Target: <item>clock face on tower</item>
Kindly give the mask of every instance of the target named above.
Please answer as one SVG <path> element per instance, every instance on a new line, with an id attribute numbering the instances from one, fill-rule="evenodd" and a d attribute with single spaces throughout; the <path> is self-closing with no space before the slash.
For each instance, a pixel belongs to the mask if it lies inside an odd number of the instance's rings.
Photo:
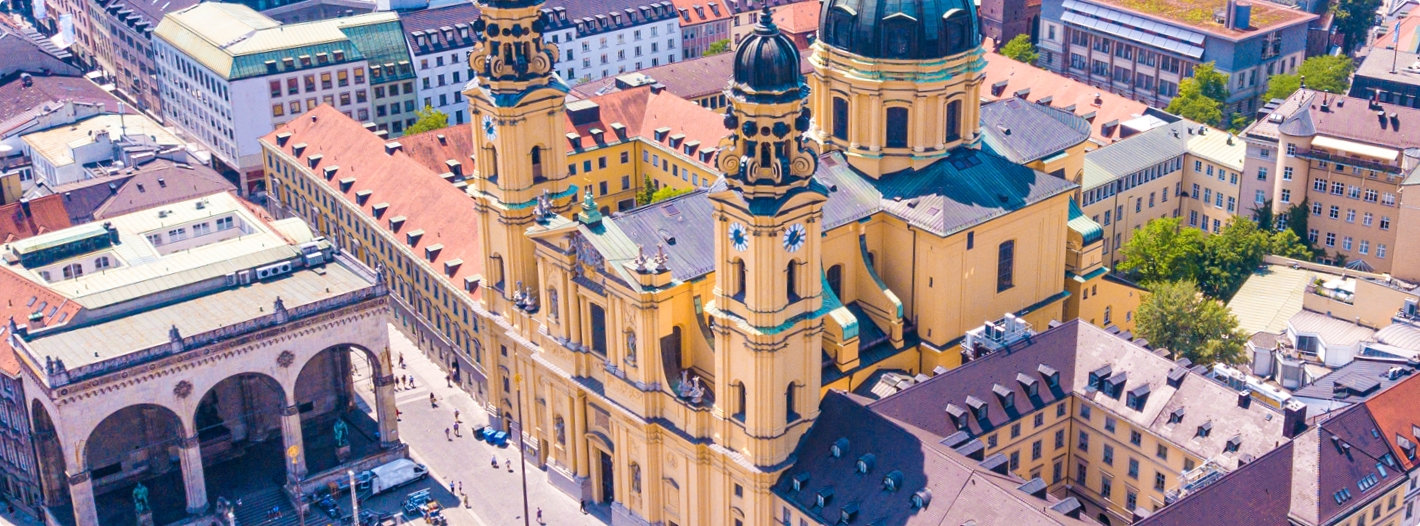
<path id="1" fill-rule="evenodd" d="M 795 252 L 800 249 L 803 245 L 806 237 L 804 228 L 802 224 L 796 223 L 789 226 L 786 230 L 783 236 L 783 247 L 790 252 Z"/>
<path id="2" fill-rule="evenodd" d="M 730 225 L 729 234 L 731 243 L 736 251 L 745 251 L 748 247 L 747 230 L 741 223 L 736 222 Z"/>
<path id="3" fill-rule="evenodd" d="M 485 114 L 482 120 L 482 130 L 487 140 L 492 141 L 496 140 L 497 134 L 497 126 L 494 119 L 491 115 Z"/>

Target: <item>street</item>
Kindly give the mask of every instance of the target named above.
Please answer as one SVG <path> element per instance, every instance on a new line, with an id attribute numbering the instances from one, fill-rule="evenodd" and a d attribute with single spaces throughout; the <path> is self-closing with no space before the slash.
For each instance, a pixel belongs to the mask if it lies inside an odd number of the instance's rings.
<path id="1" fill-rule="evenodd" d="M 589 513 L 581 513 L 578 501 L 552 487 L 545 472 L 532 463 L 524 465 L 519 461 L 516 441 L 510 438 L 510 447 L 498 448 L 474 438 L 471 430 L 488 424 L 489 418 L 467 393 L 447 385 L 444 372 L 391 324 L 390 331 L 391 358 L 397 362 L 402 355 L 406 367 L 395 369 L 396 378 L 414 377 L 414 388 L 401 387 L 396 393 L 397 408 L 401 412 L 400 437 L 410 448 L 413 459 L 428 466 L 431 474 L 430 481 L 393 490 L 388 494 L 369 499 L 361 508 L 396 514 L 406 494 L 427 487 L 447 510 L 445 514 L 453 525 L 510 526 L 525 524 L 521 491 L 521 470 L 527 469 L 529 524 L 538 524 L 537 513 L 542 510 L 543 525 L 609 525 L 609 511 L 604 507 L 589 507 Z M 359 394 L 367 404 L 373 404 L 373 394 L 368 383 L 360 382 Z M 459 411 L 461 437 L 452 436 L 455 410 Z M 429 394 L 435 394 L 438 407 L 431 407 Z M 451 481 L 459 497 L 449 493 Z M 500 465 L 495 469 L 490 465 L 495 457 Z"/>

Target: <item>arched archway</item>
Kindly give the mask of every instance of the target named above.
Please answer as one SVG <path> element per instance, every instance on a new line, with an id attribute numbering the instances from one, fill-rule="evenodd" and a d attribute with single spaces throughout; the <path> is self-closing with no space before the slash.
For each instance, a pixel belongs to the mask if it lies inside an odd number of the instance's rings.
<path id="1" fill-rule="evenodd" d="M 36 399 L 31 402 L 31 425 L 44 506 L 55 507 L 69 505 L 71 501 L 66 476 L 66 459 L 55 427 L 47 409 Z"/>
<path id="2" fill-rule="evenodd" d="M 381 416 L 393 422 L 393 415 L 380 415 L 381 408 L 387 405 L 386 411 L 393 411 L 393 400 L 381 404 L 381 397 L 393 397 L 392 385 L 382 385 L 389 381 L 387 367 L 373 351 L 354 345 L 338 345 L 323 350 L 315 354 L 302 365 L 294 386 L 293 409 L 299 416 L 307 473 L 316 473 L 333 468 L 350 459 L 362 458 L 379 450 L 384 440 L 381 436 Z M 337 427 L 342 428 L 343 443 L 337 444 Z"/>
<path id="3" fill-rule="evenodd" d="M 146 489 L 154 523 L 164 524 L 181 520 L 187 516 L 187 493 L 183 478 L 180 453 L 184 431 L 182 420 L 173 410 L 163 406 L 145 403 L 128 406 L 105 417 L 88 435 L 83 445 L 82 458 L 93 486 L 96 513 L 101 525 L 137 525 L 133 496 L 136 486 L 141 483 Z"/>
<path id="4" fill-rule="evenodd" d="M 285 478 L 281 474 L 286 473 L 282 428 L 283 408 L 288 407 L 284 389 L 276 378 L 261 373 L 241 373 L 223 379 L 203 394 L 194 412 L 193 421 L 200 448 L 208 495 L 233 497 L 285 483 Z"/>

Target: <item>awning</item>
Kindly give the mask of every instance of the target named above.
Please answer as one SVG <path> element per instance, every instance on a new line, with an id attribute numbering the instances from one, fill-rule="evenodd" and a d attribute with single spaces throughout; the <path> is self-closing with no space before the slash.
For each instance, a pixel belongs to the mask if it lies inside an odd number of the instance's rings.
<path id="1" fill-rule="evenodd" d="M 1310 144 L 1314 147 L 1323 148 L 1386 161 L 1395 161 L 1400 154 L 1399 150 L 1371 145 L 1340 139 L 1317 135 Z"/>

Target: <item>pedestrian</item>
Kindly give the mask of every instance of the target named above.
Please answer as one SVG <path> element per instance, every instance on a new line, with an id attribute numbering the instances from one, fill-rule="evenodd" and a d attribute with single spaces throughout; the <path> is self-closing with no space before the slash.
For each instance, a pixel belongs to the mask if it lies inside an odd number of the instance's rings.
<path id="1" fill-rule="evenodd" d="M 459 493 L 462 494 L 463 494 L 463 492 L 462 481 L 459 481 L 458 484 Z"/>
<path id="2" fill-rule="evenodd" d="M 446 439 L 450 441 L 452 441 L 452 437 L 450 435 L 450 430 L 447 426 L 445 430 L 446 434 Z"/>
<path id="3" fill-rule="evenodd" d="M 494 469 L 497 469 L 498 465 L 499 464 L 497 460 L 496 455 L 494 455 L 491 460 L 491 464 Z"/>
<path id="4" fill-rule="evenodd" d="M 450 483 L 450 492 L 451 494 L 456 493 L 456 483 L 452 481 Z"/>
<path id="5" fill-rule="evenodd" d="M 586 501 L 587 500 L 583 499 L 580 502 L 580 509 L 581 513 L 586 514 L 587 512 L 586 505 Z"/>
<path id="6" fill-rule="evenodd" d="M 430 403 L 431 401 L 431 406 L 437 408 L 437 404 L 435 395 L 431 392 L 429 395 Z"/>
<path id="7" fill-rule="evenodd" d="M 452 375 L 447 373 L 446 378 L 446 387 L 452 388 Z"/>
<path id="8" fill-rule="evenodd" d="M 399 354 L 399 362 L 401 369 L 406 368 L 406 363 L 403 355 L 401 351 Z"/>
<path id="9" fill-rule="evenodd" d="M 507 471 L 510 473 L 514 472 L 513 471 L 512 465 L 511 463 L 511 459 L 507 459 L 506 461 L 505 459 Z"/>
<path id="10" fill-rule="evenodd" d="M 453 425 L 454 436 L 461 437 L 460 428 L 460 424 L 456 421 Z"/>
<path id="11" fill-rule="evenodd" d="M 454 419 L 456 422 L 460 421 L 460 412 L 457 408 L 454 411 Z"/>
<path id="12" fill-rule="evenodd" d="M 543 512 L 542 510 L 539 506 L 537 509 L 537 522 L 540 524 L 545 524 L 543 517 Z"/>
<path id="13" fill-rule="evenodd" d="M 397 422 L 402 421 L 402 411 L 397 409 L 396 410 L 396 420 Z"/>

